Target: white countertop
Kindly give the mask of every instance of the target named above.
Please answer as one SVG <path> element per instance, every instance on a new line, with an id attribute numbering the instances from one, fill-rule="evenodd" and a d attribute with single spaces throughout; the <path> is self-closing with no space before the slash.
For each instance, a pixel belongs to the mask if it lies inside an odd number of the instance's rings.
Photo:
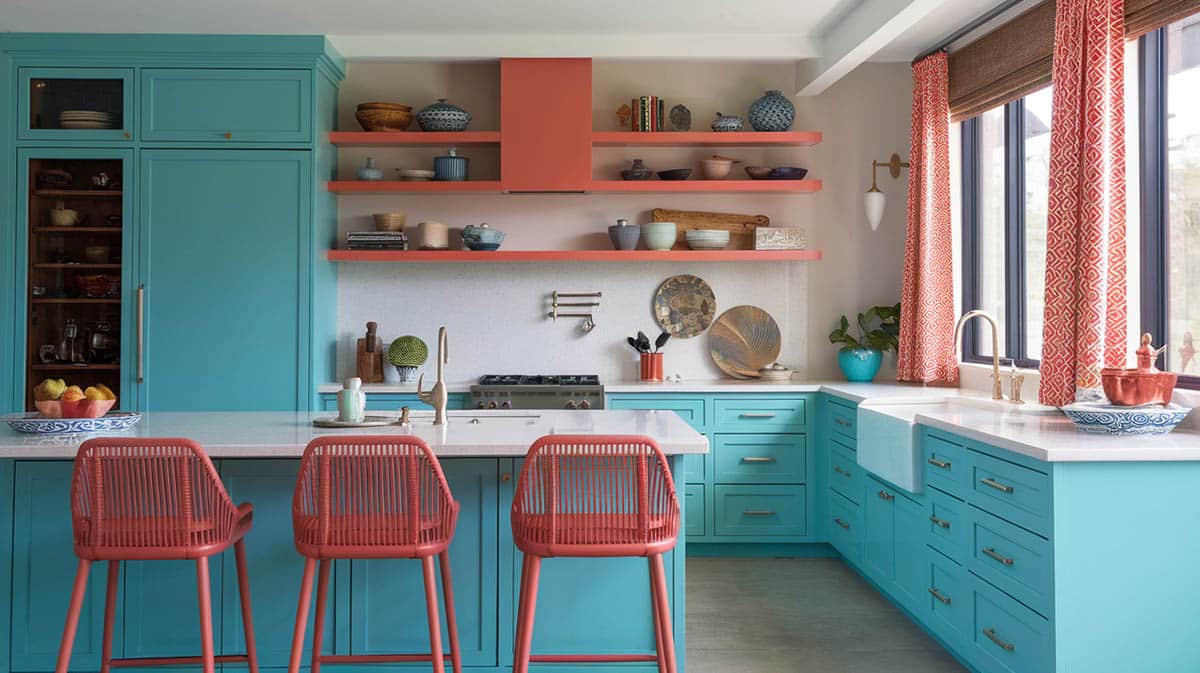
<path id="1" fill-rule="evenodd" d="M 383 394 L 414 394 L 418 391 L 416 382 L 409 383 L 383 383 L 363 384 L 362 388 L 366 393 Z M 472 385 L 476 384 L 477 380 L 446 382 L 447 392 L 452 393 L 464 393 L 469 392 Z M 318 385 L 318 393 L 336 393 L 344 388 L 342 383 L 326 383 Z M 434 382 L 427 376 L 424 383 L 426 392 L 432 387 Z"/>
<path id="2" fill-rule="evenodd" d="M 132 430 L 117 435 L 136 437 L 186 437 L 196 441 L 213 457 L 299 457 L 311 438 L 333 434 L 410 434 L 422 437 L 438 456 L 479 457 L 523 457 L 534 440 L 546 434 L 638 434 L 653 437 L 666 454 L 707 453 L 708 441 L 673 412 L 621 410 L 565 411 L 493 411 L 450 411 L 448 425 L 432 426 L 432 412 L 413 411 L 409 426 L 397 425 L 346 430 L 317 428 L 311 425 L 312 418 L 336 416 L 327 412 L 148 412 Z M 73 458 L 80 444 L 90 435 L 42 435 L 19 433 L 0 425 L 0 458 Z M 368 415 L 391 415 L 382 413 L 368 411 Z"/>

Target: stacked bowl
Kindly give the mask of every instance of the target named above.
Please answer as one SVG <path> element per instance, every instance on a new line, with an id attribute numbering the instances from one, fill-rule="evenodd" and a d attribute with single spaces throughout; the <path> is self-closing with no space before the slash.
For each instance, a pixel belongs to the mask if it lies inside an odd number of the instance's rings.
<path id="1" fill-rule="evenodd" d="M 689 247 L 694 250 L 712 250 L 723 249 L 728 245 L 730 238 L 730 232 L 726 230 L 699 229 L 695 230 L 689 230 L 685 232 L 686 241 Z"/>
<path id="2" fill-rule="evenodd" d="M 62 129 L 108 129 L 114 127 L 114 116 L 110 113 L 99 111 L 77 110 L 63 110 L 59 116 L 59 123 Z"/>

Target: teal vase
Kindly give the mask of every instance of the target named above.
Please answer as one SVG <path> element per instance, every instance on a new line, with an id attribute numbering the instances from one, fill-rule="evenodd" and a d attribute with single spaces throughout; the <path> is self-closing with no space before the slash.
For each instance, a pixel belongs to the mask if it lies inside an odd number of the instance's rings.
<path id="1" fill-rule="evenodd" d="M 882 364 L 884 354 L 880 351 L 868 349 L 854 349 L 844 348 L 838 352 L 838 363 L 847 380 L 851 382 L 871 382 L 877 374 Z"/>

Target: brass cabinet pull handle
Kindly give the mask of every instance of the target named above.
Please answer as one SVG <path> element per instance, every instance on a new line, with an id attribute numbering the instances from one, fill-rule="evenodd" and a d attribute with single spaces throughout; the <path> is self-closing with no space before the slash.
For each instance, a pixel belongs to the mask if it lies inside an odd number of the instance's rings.
<path id="1" fill-rule="evenodd" d="M 850 530 L 850 524 L 845 522 L 839 517 L 835 517 L 833 520 L 837 525 L 845 530 Z"/>
<path id="2" fill-rule="evenodd" d="M 507 482 L 511 481 L 512 477 L 512 473 L 502 473 L 501 476 L 501 481 L 503 482 Z"/>
<path id="3" fill-rule="evenodd" d="M 1011 652 L 1015 650 L 1015 646 L 1014 645 L 1003 640 L 997 635 L 994 628 L 986 628 L 981 631 L 987 638 L 1007 652 Z"/>
<path id="4" fill-rule="evenodd" d="M 774 457 L 745 456 L 741 458 L 741 462 L 746 463 L 773 463 L 778 460 Z"/>
<path id="5" fill-rule="evenodd" d="M 232 137 L 232 133 L 228 132 L 227 131 L 224 135 L 224 138 L 227 139 L 231 139 Z"/>
<path id="6" fill-rule="evenodd" d="M 930 594 L 943 604 L 948 605 L 952 604 L 952 599 L 950 597 L 946 596 L 940 592 L 937 588 L 931 587 L 928 590 Z"/>
<path id="7" fill-rule="evenodd" d="M 145 289 L 144 284 L 138 287 L 136 295 L 136 379 L 139 384 L 144 383 L 144 309 Z"/>
<path id="8" fill-rule="evenodd" d="M 1014 559 L 1001 555 L 992 547 L 984 547 L 981 551 L 988 556 L 1006 566 L 1012 566 L 1014 563 Z"/>
<path id="9" fill-rule="evenodd" d="M 131 138 L 131 133 L 127 131 L 122 133 L 124 139 L 129 139 Z"/>
<path id="10" fill-rule="evenodd" d="M 834 470 L 835 472 L 844 476 L 847 478 L 852 478 L 852 473 L 848 470 L 846 470 L 840 467 L 835 465 Z"/>
<path id="11" fill-rule="evenodd" d="M 951 523 L 948 521 L 940 518 L 935 515 L 931 515 L 928 520 L 944 529 L 948 529 L 951 527 Z"/>
<path id="12" fill-rule="evenodd" d="M 893 501 L 895 496 L 885 492 L 881 490 L 878 493 L 878 497 L 883 500 L 890 502 Z"/>
<path id="13" fill-rule="evenodd" d="M 1007 494 L 1010 494 L 1014 492 L 1014 487 L 998 482 L 991 478 L 987 477 L 980 480 L 982 484 Z"/>
<path id="14" fill-rule="evenodd" d="M 743 516 L 773 516 L 777 513 L 773 510 L 743 510 Z"/>
<path id="15" fill-rule="evenodd" d="M 942 461 L 932 457 L 931 457 L 926 460 L 930 464 L 941 469 L 951 469 L 951 462 L 947 461 Z"/>
<path id="16" fill-rule="evenodd" d="M 776 414 L 772 413 L 740 413 L 739 416 L 740 419 L 771 419 L 776 417 Z"/>
<path id="17" fill-rule="evenodd" d="M 851 427 L 852 423 L 848 421 L 841 418 L 835 418 L 834 421 L 837 425 L 844 427 Z"/>

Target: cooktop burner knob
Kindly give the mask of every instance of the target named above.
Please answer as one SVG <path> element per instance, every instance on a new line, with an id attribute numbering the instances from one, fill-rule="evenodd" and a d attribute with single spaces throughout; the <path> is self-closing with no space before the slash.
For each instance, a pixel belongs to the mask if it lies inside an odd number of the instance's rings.
<path id="1" fill-rule="evenodd" d="M 480 400 L 477 404 L 477 408 L 480 409 L 484 409 L 486 408 L 486 404 L 484 401 Z"/>
<path id="2" fill-rule="evenodd" d="M 498 407 L 497 402 L 493 400 L 493 401 L 488 402 L 487 407 L 489 409 L 495 409 Z"/>
<path id="3" fill-rule="evenodd" d="M 579 402 L 578 407 L 580 409 L 590 409 L 591 405 L 589 401 L 585 399 Z"/>
<path id="4" fill-rule="evenodd" d="M 502 409 L 512 409 L 512 404 L 511 400 L 506 400 L 500 405 Z"/>
<path id="5" fill-rule="evenodd" d="M 577 403 L 573 400 L 568 400 L 563 408 L 573 410 L 578 408 Z"/>

